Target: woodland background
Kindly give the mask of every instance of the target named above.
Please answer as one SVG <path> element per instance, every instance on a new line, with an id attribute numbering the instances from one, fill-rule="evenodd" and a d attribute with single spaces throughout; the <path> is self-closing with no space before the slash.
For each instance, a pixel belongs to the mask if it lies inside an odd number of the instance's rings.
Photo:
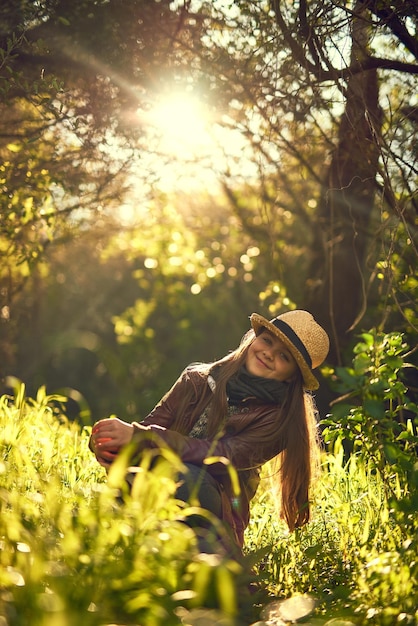
<path id="1" fill-rule="evenodd" d="M 64 392 L 74 400 L 68 411 L 90 422 L 115 412 L 124 419 L 138 419 L 150 410 L 188 362 L 216 359 L 235 347 L 248 327 L 248 317 L 254 310 L 271 317 L 294 307 L 309 309 L 329 332 L 332 344 L 317 401 L 323 414 L 338 393 L 333 382 L 340 369 L 351 362 L 352 350 L 362 331 L 402 332 L 410 348 L 409 363 L 417 364 L 417 265 L 418 73 L 417 4 L 412 1 L 364 0 L 278 1 L 28 0 L 3 0 L 0 11 L 0 372 L 3 391 L 23 380 L 30 395 L 45 384 L 49 392 Z M 194 127 L 181 126 L 173 97 L 177 92 L 198 99 L 205 111 L 211 149 L 193 144 Z M 165 125 L 154 128 L 149 118 L 158 102 L 167 104 Z M 406 375 L 410 396 L 417 396 L 416 373 Z"/>

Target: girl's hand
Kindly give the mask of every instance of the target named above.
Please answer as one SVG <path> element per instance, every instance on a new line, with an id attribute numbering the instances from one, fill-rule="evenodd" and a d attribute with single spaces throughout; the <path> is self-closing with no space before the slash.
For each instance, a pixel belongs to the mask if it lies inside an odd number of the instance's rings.
<path id="1" fill-rule="evenodd" d="M 113 462 L 117 456 L 117 452 L 107 451 L 99 452 L 96 448 L 95 453 L 96 459 L 99 464 L 107 470 L 110 468 Z"/>
<path id="2" fill-rule="evenodd" d="M 106 468 L 110 465 L 121 448 L 126 445 L 131 441 L 134 431 L 133 425 L 116 418 L 109 418 L 98 421 L 93 427 L 91 438 L 94 451 L 96 455 L 98 462 Z"/>

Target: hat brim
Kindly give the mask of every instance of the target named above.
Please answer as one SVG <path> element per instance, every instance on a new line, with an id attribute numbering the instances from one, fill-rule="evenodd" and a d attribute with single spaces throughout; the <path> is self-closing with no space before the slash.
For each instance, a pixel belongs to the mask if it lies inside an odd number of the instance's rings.
<path id="1" fill-rule="evenodd" d="M 272 334 L 276 336 L 283 341 L 295 359 L 302 374 L 304 388 L 308 390 L 316 390 L 319 386 L 319 382 L 313 373 L 311 369 L 300 352 L 283 332 L 265 318 L 257 313 L 253 313 L 250 317 L 251 325 L 256 335 L 258 336 L 263 329 L 267 329 Z"/>

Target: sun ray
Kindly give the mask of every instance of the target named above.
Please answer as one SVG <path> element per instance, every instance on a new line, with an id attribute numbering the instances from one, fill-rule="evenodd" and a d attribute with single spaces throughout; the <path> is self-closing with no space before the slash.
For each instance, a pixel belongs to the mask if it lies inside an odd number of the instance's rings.
<path id="1" fill-rule="evenodd" d="M 148 115 L 148 121 L 161 142 L 161 148 L 164 152 L 176 154 L 181 157 L 183 152 L 189 155 L 193 153 L 200 157 L 213 150 L 213 140 L 211 136 L 209 114 L 197 97 L 185 92 L 175 92 L 161 98 L 150 111 Z"/>

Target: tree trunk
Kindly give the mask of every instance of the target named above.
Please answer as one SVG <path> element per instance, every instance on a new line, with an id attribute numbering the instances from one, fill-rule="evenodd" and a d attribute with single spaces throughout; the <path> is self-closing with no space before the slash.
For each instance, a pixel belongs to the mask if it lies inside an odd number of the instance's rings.
<path id="1" fill-rule="evenodd" d="M 339 130 L 337 144 L 323 186 L 318 211 L 318 222 L 313 244 L 313 255 L 307 281 L 306 306 L 324 326 L 330 334 L 331 344 L 329 360 L 336 364 L 340 363 L 341 351 L 348 342 L 350 329 L 365 305 L 365 276 L 364 265 L 370 233 L 370 224 L 375 198 L 375 179 L 378 165 L 379 151 L 376 135 L 380 132 L 381 116 L 378 100 L 379 92 L 377 71 L 369 70 L 351 76 L 347 84 L 346 103 Z M 353 18 L 351 63 L 356 65 L 367 57 L 368 33 L 368 22 L 360 15 Z"/>

